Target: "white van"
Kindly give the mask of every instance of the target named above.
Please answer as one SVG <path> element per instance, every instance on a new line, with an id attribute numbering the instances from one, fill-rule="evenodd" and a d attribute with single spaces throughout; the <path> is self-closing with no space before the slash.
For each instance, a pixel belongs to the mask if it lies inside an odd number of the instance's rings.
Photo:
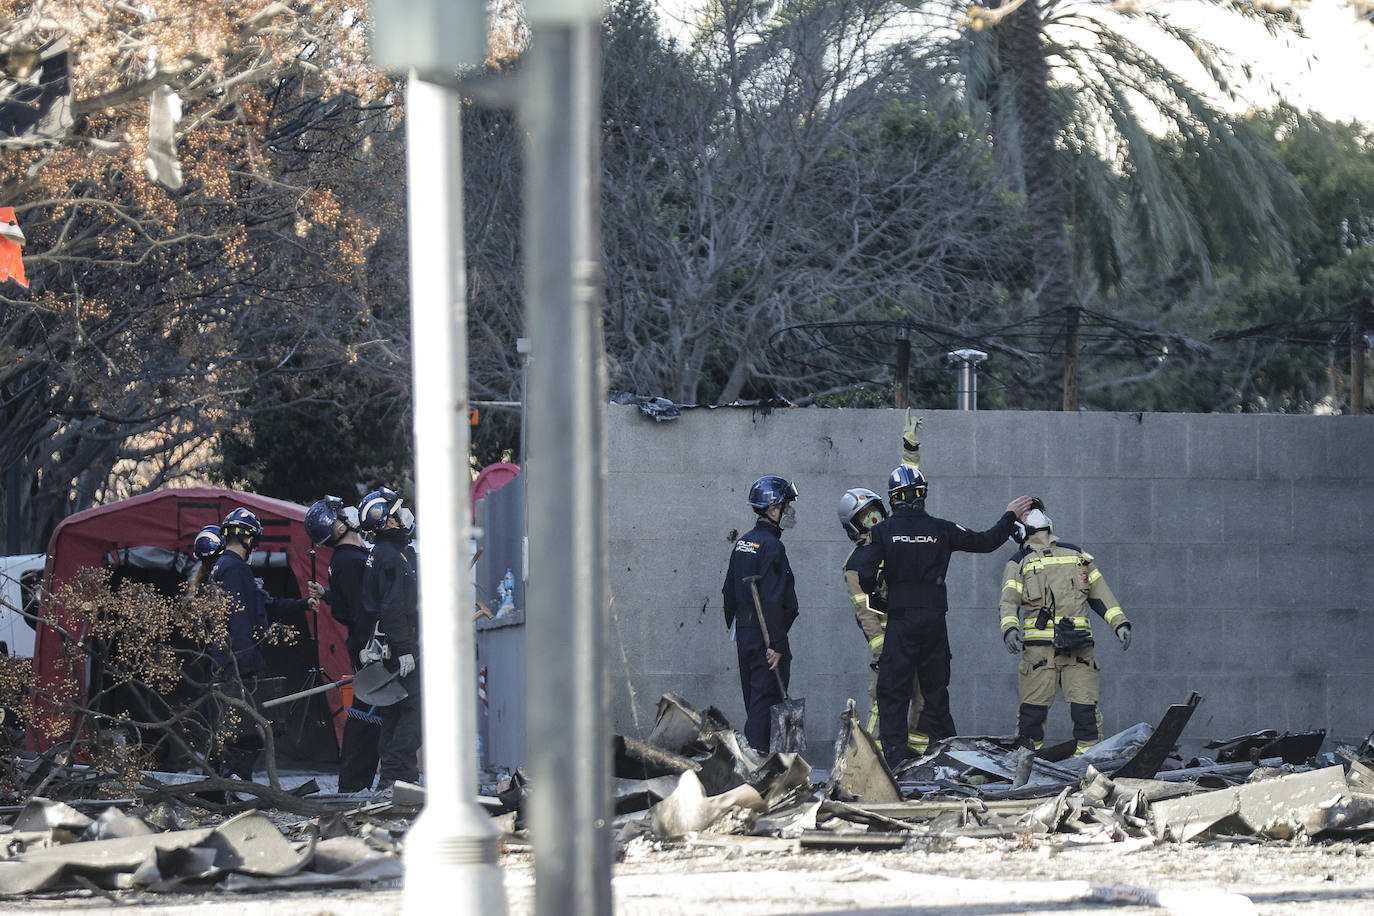
<path id="1" fill-rule="evenodd" d="M 35 612 L 47 555 L 40 553 L 0 557 L 0 654 L 33 657 L 35 644 L 35 625 L 19 611 L 25 611 L 32 616 Z"/>

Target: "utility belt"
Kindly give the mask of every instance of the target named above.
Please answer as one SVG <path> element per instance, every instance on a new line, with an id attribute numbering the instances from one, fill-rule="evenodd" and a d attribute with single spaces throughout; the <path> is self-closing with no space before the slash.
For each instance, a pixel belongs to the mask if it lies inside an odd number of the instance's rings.
<path id="1" fill-rule="evenodd" d="M 944 583 L 908 582 L 894 583 L 889 581 L 886 599 L 886 604 L 890 612 L 896 609 L 919 607 L 947 610 L 947 595 Z"/>
<path id="2" fill-rule="evenodd" d="M 1094 642 L 1090 629 L 1080 629 L 1076 624 L 1075 618 L 1066 616 L 1054 619 L 1052 610 L 1043 607 L 1036 616 L 1034 629 L 1041 632 L 1047 631 L 1053 625 L 1053 639 L 1027 639 L 1025 644 L 1052 644 L 1059 653 L 1092 646 Z"/>

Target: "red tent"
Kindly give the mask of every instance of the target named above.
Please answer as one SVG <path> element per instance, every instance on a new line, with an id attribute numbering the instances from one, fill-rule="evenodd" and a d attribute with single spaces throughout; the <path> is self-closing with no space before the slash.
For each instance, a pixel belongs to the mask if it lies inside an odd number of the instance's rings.
<path id="1" fill-rule="evenodd" d="M 246 507 L 258 516 L 265 530 L 251 562 L 270 593 L 279 597 L 302 597 L 312 576 L 326 585 L 331 549 L 314 547 L 304 529 L 305 506 L 241 491 L 213 488 L 163 489 L 72 515 L 57 525 L 49 544 L 44 580 L 45 591 L 48 595 L 84 567 L 108 567 L 129 578 L 173 588 L 187 577 L 194 562 L 191 551 L 193 537 L 204 526 L 219 523 L 233 508 Z M 353 673 L 345 642 L 347 633 L 322 604 L 319 615 L 304 614 L 304 627 L 318 630 L 318 662 L 330 682 Z M 33 666 L 39 687 L 52 686 L 61 679 L 57 667 L 63 637 L 56 629 L 39 623 Z M 308 639 L 302 638 L 292 652 L 273 661 L 276 673 L 285 676 L 288 691 L 298 690 L 314 665 Z M 337 739 L 341 737 L 344 719 L 338 690 L 325 692 Z M 30 729 L 29 742 L 36 747 L 52 743 L 35 737 L 41 729 Z"/>

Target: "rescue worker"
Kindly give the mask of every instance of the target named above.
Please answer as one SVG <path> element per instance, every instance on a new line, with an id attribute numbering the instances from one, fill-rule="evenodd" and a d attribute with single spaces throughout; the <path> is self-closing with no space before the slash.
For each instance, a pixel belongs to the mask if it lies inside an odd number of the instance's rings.
<path id="1" fill-rule="evenodd" d="M 1095 655 L 1089 609 L 1108 623 L 1125 651 L 1131 643 L 1131 624 L 1095 564 L 1092 555 L 1054 535 L 1051 520 L 1039 502 L 1025 517 L 1026 540 L 1005 566 L 999 609 L 1003 642 L 1010 653 L 1023 655 L 1017 672 L 1020 702 L 1017 720 L 1017 737 L 1023 744 L 1039 748 L 1043 744 L 1048 714 L 1057 692 L 1061 690 L 1069 706 L 1078 755 L 1102 739 L 1099 700 L 1100 674 Z"/>
<path id="2" fill-rule="evenodd" d="M 878 733 L 878 712 L 876 688 L 879 658 L 883 647 L 886 622 L 886 585 L 882 582 L 873 594 L 866 593 L 860 586 L 854 563 L 859 548 L 870 543 L 869 529 L 888 516 L 880 496 L 865 488 L 851 488 L 842 495 L 837 511 L 843 529 L 855 545 L 842 570 L 847 591 L 853 605 L 857 623 L 866 638 L 872 657 L 869 665 L 870 681 L 869 692 L 871 703 L 864 729 L 877 739 Z M 907 745 L 919 755 L 923 755 L 928 748 L 928 737 L 919 731 L 918 722 L 924 704 L 918 682 L 913 674 L 912 699 L 908 717 Z M 902 464 L 919 469 L 919 447 L 918 430 L 922 420 L 908 416 L 902 439 Z"/>
<path id="3" fill-rule="evenodd" d="M 419 774 L 417 755 L 422 742 L 420 661 L 417 563 L 414 548 L 410 545 L 415 523 L 414 515 L 395 491 L 383 487 L 367 495 L 359 505 L 359 526 L 374 537 L 374 546 L 366 561 L 362 587 L 362 612 L 377 622 L 377 632 L 384 637 L 384 647 L 376 657 L 370 645 L 358 656 L 363 664 L 381 659 L 389 671 L 395 671 L 408 696 L 381 709 L 378 792 L 387 792 L 396 780 L 417 782 Z"/>
<path id="4" fill-rule="evenodd" d="M 791 650 L 787 635 L 798 614 L 794 577 L 781 538 L 782 532 L 794 526 L 796 518 L 793 502 L 799 497 L 796 487 L 783 477 L 769 475 L 757 479 L 751 487 L 747 499 L 758 518 L 753 528 L 734 543 L 723 588 L 725 622 L 736 644 L 741 686 L 746 713 L 745 738 L 756 751 L 768 752 L 771 708 L 784 700 L 778 681 L 779 675 L 784 686 L 790 683 Z M 769 640 L 767 648 L 756 609 L 753 588 L 757 589 Z"/>
<path id="5" fill-rule="evenodd" d="M 331 615 L 349 630 L 346 643 L 351 664 L 357 669 L 361 652 L 373 635 L 377 621 L 365 612 L 362 605 L 363 582 L 369 550 L 361 535 L 358 508 L 344 505 L 339 497 L 327 496 L 310 506 L 305 518 L 305 527 L 314 544 L 331 547 L 333 551 L 328 571 L 329 585 L 327 589 L 315 582 L 309 583 L 310 595 L 329 603 Z M 338 789 L 341 794 L 372 789 L 379 763 L 380 708 L 355 697 L 346 712 L 340 755 Z"/>
<path id="6" fill-rule="evenodd" d="M 253 511 L 240 507 L 228 512 L 220 527 L 224 548 L 211 573 L 211 578 L 231 602 L 227 621 L 228 641 L 211 647 L 212 677 L 226 695 L 252 702 L 252 689 L 257 678 L 270 676 L 271 672 L 259 644 L 271 621 L 291 612 L 304 611 L 312 599 L 282 599 L 269 595 L 255 576 L 249 562 L 263 532 L 262 523 Z M 264 744 L 256 727 L 239 712 L 240 723 L 231 735 L 220 729 L 221 751 L 217 766 L 221 774 L 251 781 L 254 763 Z M 228 710 L 223 710 L 219 717 L 221 724 Z"/>
<path id="7" fill-rule="evenodd" d="M 878 587 L 880 569 L 888 589 L 888 620 L 878 671 L 877 694 L 880 738 L 888 765 L 894 768 L 913 755 L 903 739 L 912 695 L 911 685 L 914 672 L 925 702 L 917 730 L 935 741 L 957 734 L 948 698 L 951 656 L 945 617 L 948 607 L 945 578 L 953 551 L 988 553 L 995 550 L 1010 537 L 1015 521 L 1029 510 L 1030 497 L 1016 497 L 994 527 L 974 533 L 953 522 L 929 515 L 925 508 L 928 484 L 921 470 L 904 465 L 895 468 L 888 481 L 892 516 L 871 528 L 871 543 L 860 550 L 855 562 L 861 587 L 869 593 Z"/>

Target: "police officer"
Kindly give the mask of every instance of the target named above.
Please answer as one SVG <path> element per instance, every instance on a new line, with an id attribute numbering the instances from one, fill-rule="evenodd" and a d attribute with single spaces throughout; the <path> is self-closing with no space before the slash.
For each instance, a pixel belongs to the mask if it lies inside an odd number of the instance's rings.
<path id="1" fill-rule="evenodd" d="M 872 543 L 861 550 L 855 564 L 862 589 L 872 593 L 878 586 L 880 569 L 888 588 L 888 621 L 879 666 L 877 692 L 880 737 L 888 764 L 894 767 L 912 755 L 903 739 L 911 696 L 911 683 L 914 670 L 925 702 L 917 729 L 934 741 L 957 733 L 949 707 L 950 652 L 945 617 L 948 607 L 945 581 L 951 554 L 956 551 L 986 553 L 994 551 L 1011 535 L 1015 521 L 1029 509 L 1030 497 L 1013 499 L 1001 519 L 987 531 L 972 532 L 952 522 L 929 515 L 924 508 L 928 485 L 920 470 L 903 464 L 893 471 L 888 483 L 892 516 L 871 529 Z"/>
<path id="2" fill-rule="evenodd" d="M 1131 643 L 1131 625 L 1089 554 L 1074 545 L 1062 542 L 1052 532 L 1052 522 L 1039 503 L 1025 517 L 1026 540 L 1005 566 L 999 609 L 1003 641 L 1009 652 L 1023 655 L 1017 673 L 1020 698 L 1016 734 L 1022 743 L 1039 748 L 1043 744 L 1047 716 L 1056 694 L 1060 689 L 1069 704 L 1077 755 L 1102 739 L 1099 703 L 1100 671 L 1094 656 L 1090 609 L 1112 626 L 1124 651 Z"/>
<path id="3" fill-rule="evenodd" d="M 419 647 L 418 581 L 415 550 L 409 544 L 414 529 L 415 517 L 396 492 L 384 487 L 367 495 L 358 506 L 360 529 L 373 534 L 374 546 L 366 562 L 362 591 L 362 613 L 378 621 L 378 628 L 385 636 L 387 651 L 384 663 L 389 671 L 396 671 L 407 696 L 394 704 L 382 708 L 379 741 L 380 768 L 377 788 L 379 792 L 387 791 L 397 779 L 415 783 L 419 775 L 417 754 L 421 744 L 421 679 L 418 671 Z"/>
<path id="4" fill-rule="evenodd" d="M 314 581 L 309 584 L 310 595 L 329 603 L 331 615 L 348 629 L 346 644 L 352 666 L 358 667 L 360 653 L 372 637 L 377 621 L 366 613 L 362 605 L 363 582 L 369 550 L 360 534 L 358 508 L 344 505 L 339 497 L 327 496 L 312 505 L 305 516 L 305 527 L 314 544 L 333 549 L 328 572 L 329 586 L 326 590 Z M 340 793 L 351 793 L 373 788 L 379 761 L 380 709 L 355 697 L 346 714 L 340 754 L 338 788 Z"/>
<path id="5" fill-rule="evenodd" d="M 872 594 L 865 592 L 860 585 L 854 563 L 861 546 L 866 546 L 872 540 L 868 530 L 888 516 L 880 496 L 865 488 L 851 488 L 842 495 L 837 511 L 843 529 L 856 546 L 844 564 L 843 572 L 846 588 L 854 609 L 856 620 L 868 643 L 872 658 L 869 664 L 871 705 L 864 729 L 871 735 L 878 737 L 878 710 L 876 688 L 878 673 L 878 663 L 885 639 L 887 599 L 885 582 Z M 908 718 L 907 745 L 918 754 L 924 754 L 928 746 L 928 739 L 917 726 L 924 704 L 918 683 L 913 673 L 912 698 Z M 901 464 L 919 469 L 920 460 L 918 431 L 922 421 L 909 415 L 902 436 Z"/>
<path id="6" fill-rule="evenodd" d="M 846 587 L 854 609 L 856 620 L 868 643 L 872 656 L 869 666 L 871 707 L 863 729 L 876 738 L 878 733 L 877 683 L 880 657 L 884 644 L 887 619 L 887 585 L 881 581 L 875 592 L 869 594 L 862 589 L 855 563 L 862 547 L 871 542 L 871 527 L 888 517 L 880 496 L 865 488 L 851 488 L 842 495 L 838 509 L 842 527 L 855 545 L 844 565 L 843 574 Z M 918 754 L 925 754 L 929 740 L 919 729 L 919 718 L 924 705 L 918 682 L 913 674 L 912 697 L 908 718 L 907 745 Z"/>
<path id="7" fill-rule="evenodd" d="M 791 653 L 787 635 L 798 614 L 794 578 L 780 535 L 795 524 L 794 501 L 799 497 L 796 487 L 784 478 L 772 475 L 759 478 L 750 488 L 748 502 L 758 517 L 754 527 L 734 543 L 723 588 L 725 622 L 736 642 L 740 681 L 747 718 L 744 733 L 751 747 L 762 752 L 768 751 L 771 707 L 784 701 L 774 669 L 784 685 L 790 684 Z M 757 589 L 770 644 L 767 648 L 755 607 L 753 588 Z"/>
<path id="8" fill-rule="evenodd" d="M 250 701 L 254 680 L 272 673 L 258 645 L 270 623 L 288 613 L 305 610 L 311 599 L 282 599 L 269 595 L 255 576 L 249 561 L 263 533 L 262 522 L 251 510 L 239 506 L 228 513 L 220 525 L 224 547 L 211 573 L 211 579 L 227 597 L 231 607 L 227 619 L 228 641 L 211 647 L 214 680 L 225 685 L 221 689 L 229 693 L 239 693 L 237 686 L 240 682 L 246 689 L 242 695 Z M 221 733 L 222 748 L 217 767 L 222 775 L 251 781 L 254 763 L 264 744 L 255 727 L 244 722 L 233 734 Z"/>

